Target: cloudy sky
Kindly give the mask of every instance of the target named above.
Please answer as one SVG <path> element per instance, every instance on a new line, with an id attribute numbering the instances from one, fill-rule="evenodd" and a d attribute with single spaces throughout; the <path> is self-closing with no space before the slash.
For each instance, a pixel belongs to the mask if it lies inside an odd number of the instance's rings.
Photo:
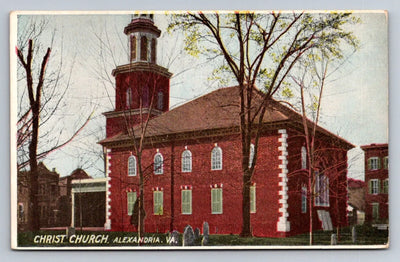
<path id="1" fill-rule="evenodd" d="M 101 154 L 101 147 L 95 143 L 104 137 L 105 117 L 100 113 L 112 110 L 114 99 L 111 71 L 117 65 L 128 63 L 127 51 L 127 39 L 122 30 L 130 21 L 130 14 L 104 15 L 21 15 L 15 23 L 18 29 L 14 31 L 15 35 L 21 37 L 27 25 L 44 19 L 49 22 L 41 38 L 42 45 L 52 44 L 52 58 L 49 67 L 59 65 L 59 58 L 63 57 L 62 64 L 65 74 L 64 85 L 70 75 L 67 95 L 62 104 L 62 110 L 48 126 L 60 131 L 60 138 L 67 138 L 92 111 L 93 117 L 89 124 L 74 142 L 48 157 L 45 162 L 49 168 L 55 167 L 62 176 L 69 175 L 75 168 L 82 167 L 92 176 L 102 177 L 102 160 L 92 161 Z M 321 125 L 332 132 L 339 135 L 356 146 L 373 143 L 388 143 L 388 88 L 387 23 L 385 13 L 356 13 L 363 22 L 350 28 L 360 41 L 360 48 L 328 81 L 322 104 Z M 164 15 L 157 15 L 154 22 L 163 32 L 158 43 L 158 63 L 168 68 L 174 75 L 171 81 L 170 105 L 174 107 L 211 91 L 217 86 L 208 80 L 214 66 L 201 57 L 197 59 L 183 53 L 183 35 L 165 33 L 168 20 Z M 351 165 L 350 176 L 361 179 L 363 165 L 360 150 L 355 148 L 349 155 L 349 159 L 358 159 L 357 163 Z"/>

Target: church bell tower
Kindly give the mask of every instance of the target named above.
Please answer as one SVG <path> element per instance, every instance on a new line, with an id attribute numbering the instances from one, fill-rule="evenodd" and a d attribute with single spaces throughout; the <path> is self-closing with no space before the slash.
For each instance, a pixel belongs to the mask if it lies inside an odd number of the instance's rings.
<path id="1" fill-rule="evenodd" d="M 134 14 L 131 21 L 124 29 L 124 32 L 127 36 L 129 51 L 127 55 L 129 63 L 124 65 L 117 66 L 111 73 L 115 78 L 116 89 L 115 96 L 115 111 L 105 113 L 107 120 L 107 138 L 127 129 L 127 122 L 130 126 L 136 125 L 148 117 L 157 116 L 169 110 L 169 93 L 170 79 L 172 75 L 166 68 L 162 67 L 157 64 L 157 43 L 161 32 L 154 24 L 154 14 Z M 130 121 L 126 121 L 128 115 Z"/>

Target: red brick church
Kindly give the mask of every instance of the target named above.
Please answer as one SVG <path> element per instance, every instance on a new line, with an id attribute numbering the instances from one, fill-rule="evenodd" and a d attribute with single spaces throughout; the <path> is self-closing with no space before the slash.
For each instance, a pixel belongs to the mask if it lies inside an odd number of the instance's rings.
<path id="1" fill-rule="evenodd" d="M 154 24 L 152 15 L 137 15 L 124 29 L 130 43 L 130 64 L 118 66 L 113 72 L 116 82 L 115 111 L 106 112 L 106 138 L 100 142 L 106 155 L 106 172 L 108 178 L 106 208 L 106 229 L 117 231 L 133 231 L 137 229 L 130 224 L 133 205 L 139 195 L 138 159 L 133 152 L 134 139 L 128 133 L 128 128 L 132 128 L 140 136 L 140 122 L 150 114 L 141 165 L 145 171 L 144 202 L 146 214 L 145 223 L 145 232 L 164 232 L 175 230 L 182 232 L 186 225 L 201 228 L 204 221 L 209 222 L 211 234 L 240 234 L 242 222 L 242 196 L 241 145 L 239 127 L 239 99 L 237 87 L 221 88 L 169 111 L 169 86 L 171 73 L 156 63 L 157 39 L 161 32 Z M 307 199 L 308 192 L 306 171 L 307 165 L 301 117 L 295 112 L 275 101 L 271 109 L 264 117 L 262 135 L 260 139 L 256 165 L 250 192 L 251 228 L 254 236 L 280 237 L 309 232 L 309 207 Z M 316 144 L 320 155 L 318 163 L 325 172 L 316 173 L 315 191 L 320 192 L 314 200 L 314 228 L 330 230 L 334 227 L 347 225 L 346 209 L 347 205 L 347 151 L 354 146 L 322 128 L 318 128 Z"/>

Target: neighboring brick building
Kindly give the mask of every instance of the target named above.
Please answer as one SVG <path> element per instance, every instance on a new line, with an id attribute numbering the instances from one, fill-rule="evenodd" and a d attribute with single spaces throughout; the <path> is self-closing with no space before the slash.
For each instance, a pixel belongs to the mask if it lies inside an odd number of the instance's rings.
<path id="1" fill-rule="evenodd" d="M 138 196 L 139 186 L 137 159 L 133 152 L 133 140 L 127 130 L 140 136 L 140 112 L 153 115 L 147 126 L 145 148 L 142 157 L 142 164 L 145 174 L 144 197 L 146 215 L 145 232 L 164 232 L 176 229 L 182 232 L 186 225 L 200 228 L 205 220 L 210 224 L 210 233 L 229 234 L 240 234 L 242 222 L 242 199 L 241 143 L 239 129 L 239 99 L 237 87 L 222 88 L 169 111 L 169 79 L 171 75 L 168 70 L 155 64 L 156 39 L 161 32 L 154 26 L 151 15 L 143 15 L 134 19 L 125 29 L 131 43 L 130 64 L 117 67 L 113 72 L 116 79 L 115 111 L 104 113 L 107 119 L 106 139 L 100 141 L 106 153 L 107 195 L 106 205 L 107 213 L 105 228 L 117 231 L 132 231 L 136 230 L 130 223 L 133 205 Z M 250 190 L 251 200 L 251 222 L 253 234 L 257 236 L 283 237 L 309 231 L 307 192 L 306 159 L 302 121 L 300 115 L 277 102 L 271 101 L 271 107 L 264 117 L 256 165 Z M 323 173 L 314 172 L 318 176 L 316 191 L 320 193 L 314 202 L 314 229 L 322 229 L 328 220 L 334 227 L 347 225 L 346 205 L 347 199 L 347 151 L 354 146 L 321 128 L 317 128 L 316 145 L 319 154 L 316 164 Z M 261 92 L 256 92 L 256 96 L 262 96 Z M 151 103 L 155 108 L 150 110 Z"/>
<path id="2" fill-rule="evenodd" d="M 365 181 L 367 188 L 365 196 L 366 207 L 365 209 L 367 222 L 377 224 L 388 224 L 388 198 L 389 188 L 388 165 L 388 144 L 371 144 L 367 145 L 361 146 L 365 153 Z"/>
<path id="3" fill-rule="evenodd" d="M 38 165 L 38 182 L 39 186 L 38 197 L 38 203 L 40 219 L 40 227 L 45 227 L 52 226 L 56 223 L 57 209 L 57 200 L 59 196 L 59 190 L 58 185 L 59 179 L 59 175 L 54 168 L 51 172 L 41 161 Z M 29 188 L 30 188 L 29 171 L 18 172 L 18 222 L 19 230 L 24 230 L 28 224 L 29 216 Z"/>

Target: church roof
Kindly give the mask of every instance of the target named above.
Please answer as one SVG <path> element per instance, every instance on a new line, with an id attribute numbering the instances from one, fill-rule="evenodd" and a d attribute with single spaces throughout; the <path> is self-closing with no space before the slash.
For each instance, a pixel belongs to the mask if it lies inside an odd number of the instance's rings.
<path id="1" fill-rule="evenodd" d="M 149 120 L 146 132 L 146 137 L 172 135 L 180 133 L 194 132 L 199 131 L 232 128 L 240 126 L 240 107 L 239 88 L 236 86 L 219 89 L 184 104 Z M 270 102 L 271 108 L 267 110 L 263 118 L 263 123 L 283 123 L 288 121 L 301 123 L 302 119 L 300 115 L 296 112 L 274 100 Z M 120 133 L 116 135 L 100 141 L 101 144 L 114 143 L 112 142 L 131 140 L 128 134 L 124 133 Z M 322 128 L 318 127 L 318 131 L 341 140 L 350 148 L 354 146 Z M 259 91 L 255 92 L 254 102 L 255 108 L 263 101 Z M 140 126 L 136 126 L 134 130 L 136 136 L 140 136 Z"/>

